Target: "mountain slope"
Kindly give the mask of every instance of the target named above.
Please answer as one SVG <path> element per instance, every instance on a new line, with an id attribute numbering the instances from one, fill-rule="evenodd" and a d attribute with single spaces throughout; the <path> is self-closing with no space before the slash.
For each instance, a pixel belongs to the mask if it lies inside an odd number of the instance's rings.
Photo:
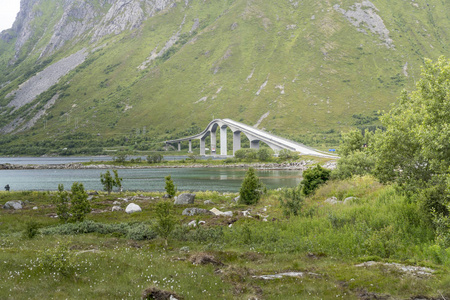
<path id="1" fill-rule="evenodd" d="M 450 3 L 442 1 L 351 1 L 325 0 L 309 1 L 277 0 L 175 1 L 165 0 L 91 1 L 23 0 L 20 14 L 12 29 L 2 32 L 0 44 L 0 111 L 2 116 L 0 123 L 5 140 L 18 144 L 38 140 L 64 141 L 78 134 L 103 146 L 113 136 L 117 141 L 126 136 L 125 140 L 136 139 L 142 144 L 178 137 L 201 129 L 213 118 L 229 118 L 252 125 L 258 123 L 259 127 L 312 145 L 335 144 L 339 132 L 351 127 L 377 125 L 377 110 L 388 108 L 403 88 L 412 89 L 424 57 L 435 59 L 441 55 L 449 56 L 450 29 Z M 67 68 L 60 67 L 67 58 L 72 61 Z M 43 87 L 41 77 L 53 79 Z"/>

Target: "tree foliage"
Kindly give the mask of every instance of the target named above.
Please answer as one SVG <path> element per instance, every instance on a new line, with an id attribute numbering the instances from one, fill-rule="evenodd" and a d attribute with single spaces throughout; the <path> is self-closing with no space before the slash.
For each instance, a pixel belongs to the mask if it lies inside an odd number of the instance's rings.
<path id="1" fill-rule="evenodd" d="M 165 177 L 165 188 L 166 192 L 169 197 L 169 198 L 173 198 L 176 195 L 177 189 L 172 180 L 170 175 L 169 175 Z"/>
<path id="2" fill-rule="evenodd" d="M 54 200 L 56 207 L 56 212 L 60 221 L 65 224 L 69 219 L 70 216 L 69 211 L 69 203 L 70 201 L 68 192 L 64 190 L 64 185 L 59 183 L 58 188 L 58 192 L 55 201 Z"/>
<path id="3" fill-rule="evenodd" d="M 436 63 L 427 59 L 422 69 L 421 79 L 416 86 L 416 90 L 410 93 L 403 91 L 397 102 L 388 113 L 380 118 L 387 131 L 378 131 L 375 136 L 373 145 L 376 163 L 374 174 L 383 182 L 395 181 L 404 186 L 413 189 L 425 187 L 432 178 L 448 174 L 450 162 L 450 61 L 441 56 Z"/>
<path id="4" fill-rule="evenodd" d="M 109 195 L 113 189 L 113 187 L 118 187 L 121 191 L 123 178 L 122 178 L 118 176 L 118 172 L 117 170 L 113 170 L 114 178 L 112 176 L 109 170 L 104 174 L 102 172 L 100 175 L 101 182 L 103 186 L 105 191 L 107 191 Z"/>
<path id="5" fill-rule="evenodd" d="M 82 183 L 74 182 L 71 189 L 71 209 L 70 207 L 71 216 L 69 220 L 77 222 L 83 221 L 85 217 L 91 210 L 90 204 L 88 200 L 87 201 L 88 196 L 86 192 Z"/>
<path id="6" fill-rule="evenodd" d="M 331 171 L 323 168 L 318 164 L 314 167 L 304 171 L 303 174 L 303 179 L 301 183 L 303 185 L 302 192 L 305 195 L 309 195 L 313 193 L 319 186 L 329 180 L 330 178 Z"/>
<path id="7" fill-rule="evenodd" d="M 240 197 L 239 201 L 241 204 L 252 205 L 257 203 L 261 197 L 262 191 L 263 186 L 260 180 L 257 176 L 253 168 L 249 168 L 243 181 L 240 190 Z"/>
<path id="8" fill-rule="evenodd" d="M 168 201 L 163 201 L 156 204 L 156 214 L 157 222 L 155 227 L 155 231 L 157 232 L 160 237 L 164 238 L 167 246 L 167 239 L 175 227 L 176 223 L 176 220 L 172 213 L 173 209 L 173 204 Z"/>

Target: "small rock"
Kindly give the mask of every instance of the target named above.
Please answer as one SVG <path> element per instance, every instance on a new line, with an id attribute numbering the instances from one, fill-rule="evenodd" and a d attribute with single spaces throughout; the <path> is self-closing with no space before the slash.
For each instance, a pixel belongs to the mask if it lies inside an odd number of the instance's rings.
<path id="1" fill-rule="evenodd" d="M 139 205 L 132 203 L 131 203 L 126 207 L 125 212 L 127 213 L 131 213 L 138 212 L 142 211 L 141 207 Z"/>
<path id="2" fill-rule="evenodd" d="M 349 197 L 345 198 L 343 203 L 346 204 L 348 204 L 352 202 L 358 198 L 355 197 Z"/>
<path id="3" fill-rule="evenodd" d="M 234 202 L 238 203 L 240 198 L 240 196 L 235 197 L 234 200 L 233 198 Z"/>
<path id="4" fill-rule="evenodd" d="M 36 206 L 32 208 L 34 209 L 32 210 L 38 210 L 38 207 Z"/>
<path id="5" fill-rule="evenodd" d="M 123 211 L 123 209 L 119 206 L 113 206 L 112 209 L 112 211 Z"/>
<path id="6" fill-rule="evenodd" d="M 190 250 L 191 249 L 187 246 L 183 246 L 185 247 L 181 247 L 180 250 L 180 251 L 185 252 L 189 252 Z"/>
<path id="7" fill-rule="evenodd" d="M 90 201 L 93 199 L 93 196 L 88 196 L 87 200 Z"/>
<path id="8" fill-rule="evenodd" d="M 210 200 L 206 200 L 205 199 L 204 204 L 208 205 L 209 204 L 216 204 Z"/>
<path id="9" fill-rule="evenodd" d="M 19 210 L 23 208 L 24 202 L 19 200 L 13 200 L 15 201 L 10 201 L 6 202 L 4 206 L 2 207 L 5 209 L 10 209 Z"/>
<path id="10" fill-rule="evenodd" d="M 207 223 L 204 221 L 200 221 L 196 222 L 198 221 L 194 220 L 192 221 L 187 224 L 187 225 L 191 227 L 196 227 L 197 225 L 198 222 L 198 226 L 199 225 L 203 225 Z"/>
<path id="11" fill-rule="evenodd" d="M 205 209 L 197 208 L 186 208 L 182 213 L 182 215 L 191 216 L 202 214 L 214 214 L 210 211 Z"/>
<path id="12" fill-rule="evenodd" d="M 231 211 L 226 211 L 225 213 L 224 211 L 222 215 L 225 216 L 232 217 L 233 216 L 233 212 Z"/>
<path id="13" fill-rule="evenodd" d="M 119 205 L 122 204 L 118 201 L 115 201 L 114 200 L 113 205 Z"/>
<path id="14" fill-rule="evenodd" d="M 336 197 L 333 196 L 333 197 L 327 199 L 323 202 L 328 203 L 333 205 L 335 204 L 339 204 L 343 203 L 342 201 L 338 201 Z"/>
<path id="15" fill-rule="evenodd" d="M 176 205 L 180 205 L 193 204 L 195 199 L 196 194 L 184 193 L 182 194 L 180 194 L 175 200 L 174 204 Z"/>

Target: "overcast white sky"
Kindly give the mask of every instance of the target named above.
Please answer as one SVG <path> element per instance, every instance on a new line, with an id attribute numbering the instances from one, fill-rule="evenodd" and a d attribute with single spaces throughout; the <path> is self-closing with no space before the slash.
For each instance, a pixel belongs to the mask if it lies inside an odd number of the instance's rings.
<path id="1" fill-rule="evenodd" d="M 16 16 L 19 11 L 20 7 L 20 0 L 0 0 L 0 31 L 11 28 Z"/>

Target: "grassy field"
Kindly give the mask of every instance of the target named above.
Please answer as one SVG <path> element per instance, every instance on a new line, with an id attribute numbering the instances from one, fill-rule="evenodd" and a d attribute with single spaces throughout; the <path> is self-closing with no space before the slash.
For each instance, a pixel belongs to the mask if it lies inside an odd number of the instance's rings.
<path id="1" fill-rule="evenodd" d="M 145 289 L 165 290 L 185 299 L 411 299 L 420 295 L 442 299 L 450 298 L 450 248 L 446 249 L 435 242 L 433 228 L 416 203 L 412 203 L 392 186 L 383 186 L 370 177 L 359 177 L 345 181 L 333 181 L 319 188 L 314 195 L 304 200 L 300 215 L 296 216 L 283 213 L 279 200 L 285 198 L 283 191 L 267 191 L 256 206 L 239 205 L 232 200 L 237 194 L 222 194 L 215 192 L 197 192 L 194 205 L 176 206 L 172 212 L 177 225 L 169 237 L 167 246 L 162 238 L 157 236 L 154 229 L 157 222 L 155 213 L 156 203 L 162 200 L 162 193 L 98 194 L 91 201 L 92 211 L 82 223 L 61 225 L 55 215 L 54 192 L 0 192 L 0 205 L 12 199 L 26 202 L 23 210 L 0 209 L 0 299 L 139 299 Z M 233 211 L 233 217 L 202 215 L 189 217 L 181 214 L 188 207 L 211 209 L 215 207 L 223 211 Z M 142 212 L 127 214 L 123 211 L 111 211 L 114 201 L 119 201 L 124 209 L 127 204 L 122 198 L 141 206 Z M 300 271 L 302 276 L 265 280 L 257 276 Z M 40 225 L 39 234 L 30 239 L 23 235 L 32 220 Z M 413 271 L 403 271 L 395 263 L 412 267 L 433 269 L 430 274 Z M 323 201 L 333 196 L 338 200 L 355 197 L 345 203 L 330 204 Z M 204 225 L 190 227 L 185 225 L 192 221 L 206 221 Z M 249 211 L 252 217 L 244 216 L 242 211 Z M 215 204 L 204 204 L 204 200 L 210 200 Z"/>

